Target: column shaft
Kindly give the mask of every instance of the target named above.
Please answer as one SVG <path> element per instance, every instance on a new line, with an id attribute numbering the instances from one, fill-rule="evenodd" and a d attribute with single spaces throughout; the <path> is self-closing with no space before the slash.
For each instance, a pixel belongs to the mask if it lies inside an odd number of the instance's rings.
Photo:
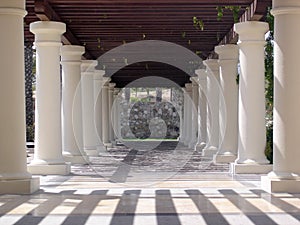
<path id="1" fill-rule="evenodd" d="M 94 110 L 96 110 L 94 103 L 94 78 L 95 66 L 97 65 L 97 61 L 91 60 L 83 60 L 81 66 L 81 75 L 82 103 L 83 125 L 83 136 L 84 150 L 88 156 L 96 156 L 99 154 L 96 148 L 96 144 L 97 140 L 96 133 L 94 117 Z"/>
<path id="2" fill-rule="evenodd" d="M 220 135 L 219 114 L 219 102 L 220 94 L 217 88 L 219 85 L 219 65 L 217 59 L 211 59 L 203 61 L 206 66 L 206 72 L 210 74 L 207 79 L 208 108 L 207 113 L 208 111 L 207 120 L 207 128 L 208 141 L 207 145 L 203 150 L 202 154 L 207 157 L 211 157 L 218 152 Z"/>
<path id="3" fill-rule="evenodd" d="M 0 112 L 0 119 L 1 123 L 0 134 L 0 194 L 28 194 L 36 191 L 39 187 L 39 182 L 38 178 L 31 178 L 31 174 L 28 173 L 26 167 L 25 129 L 25 104 L 24 61 L 24 46 L 23 19 L 26 14 L 25 7 L 25 1 L 0 1 L 0 27 L 2 31 L 0 35 L 1 41 L 0 43 L 2 56 L 0 62 L 1 69 L 0 96 L 0 102 L 2 106 Z"/>
<path id="4" fill-rule="evenodd" d="M 68 174 L 70 171 L 70 165 L 65 163 L 62 154 L 62 138 L 61 115 L 61 93 L 60 70 L 60 59 L 61 35 L 66 29 L 65 24 L 57 22 L 40 21 L 30 24 L 30 29 L 35 35 L 36 59 L 36 71 L 37 75 L 36 86 L 35 134 L 35 150 L 34 159 L 28 167 L 30 172 L 36 174 Z"/>
<path id="5" fill-rule="evenodd" d="M 219 55 L 220 75 L 220 83 L 225 102 L 226 110 L 226 125 L 224 137 L 218 152 L 214 157 L 214 161 L 217 163 L 227 163 L 232 162 L 236 159 L 238 144 L 238 87 L 236 79 L 237 77 L 238 55 L 239 49 L 237 45 L 230 45 L 217 46 L 214 51 Z"/>
<path id="6" fill-rule="evenodd" d="M 108 146 L 107 147 L 111 146 L 111 144 L 109 141 L 109 93 L 108 88 L 109 90 L 108 83 L 110 81 L 106 81 L 108 82 L 104 84 L 101 91 L 102 91 L 102 138 L 104 139 L 102 139 L 104 146 Z"/>
<path id="7" fill-rule="evenodd" d="M 197 151 L 201 151 L 205 146 L 207 142 L 207 103 L 206 96 L 205 96 L 207 92 L 207 75 L 205 69 L 200 69 L 195 72 L 197 74 L 198 78 L 199 89 L 198 91 L 199 95 L 198 104 L 198 138 L 196 148 Z"/>
<path id="8" fill-rule="evenodd" d="M 186 135 L 184 144 L 189 147 L 193 140 L 192 133 L 192 110 L 193 106 L 192 99 L 192 85 L 191 83 L 187 83 L 185 84 L 186 92 L 184 100 L 186 103 L 185 117 L 185 129 Z"/>
<path id="9" fill-rule="evenodd" d="M 115 83 L 109 83 L 109 88 L 108 93 L 109 91 L 109 96 L 108 114 L 109 122 L 108 120 L 109 130 L 109 142 L 113 144 L 115 141 L 115 136 L 113 126 L 113 122 L 112 120 L 114 119 L 113 115 L 112 106 L 113 108 L 114 98 L 114 91 Z"/>
<path id="10" fill-rule="evenodd" d="M 94 101 L 95 113 L 93 117 L 96 128 L 97 138 L 96 143 L 98 153 L 99 152 L 107 150 L 103 144 L 103 125 L 104 127 L 105 123 L 103 120 L 103 87 L 108 80 L 108 78 L 104 78 L 105 72 L 104 70 L 96 70 L 94 74 L 94 96 L 95 100 Z"/>
<path id="11" fill-rule="evenodd" d="M 62 76 L 62 131 L 63 155 L 65 160 L 72 163 L 77 164 L 85 164 L 88 162 L 88 158 L 83 150 L 83 141 L 82 108 L 81 83 L 80 84 L 81 76 L 81 56 L 84 52 L 84 47 L 80 46 L 65 45 L 61 47 L 61 54 Z"/>

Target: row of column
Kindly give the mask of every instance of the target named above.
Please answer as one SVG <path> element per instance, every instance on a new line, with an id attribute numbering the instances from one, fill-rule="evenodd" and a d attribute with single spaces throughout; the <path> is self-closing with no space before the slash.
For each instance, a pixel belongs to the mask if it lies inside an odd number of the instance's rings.
<path id="1" fill-rule="evenodd" d="M 70 173 L 70 164 L 85 164 L 89 163 L 89 156 L 96 156 L 114 141 L 114 132 L 110 121 L 114 118 L 111 111 L 114 99 L 114 84 L 109 83 L 110 79 L 105 77 L 104 71 L 96 70 L 97 61 L 82 61 L 81 58 L 85 50 L 83 46 L 75 46 L 69 45 L 61 46 L 61 36 L 65 31 L 65 24 L 57 22 L 35 22 L 30 25 L 30 29 L 35 35 L 35 43 L 37 64 L 36 101 L 36 143 L 35 147 L 34 158 L 28 166 L 28 171 L 33 174 L 60 174 L 64 175 Z M 60 79 L 60 63 L 62 70 L 62 83 Z"/>
<path id="2" fill-rule="evenodd" d="M 225 45 L 215 47 L 215 52 L 219 55 L 219 59 L 209 59 L 204 61 L 205 69 L 197 70 L 199 89 L 198 114 L 198 137 L 196 150 L 202 150 L 203 157 L 213 157 L 214 163 L 231 163 L 231 173 L 268 173 L 272 168 L 264 154 L 266 139 L 265 116 L 264 73 L 264 49 L 265 41 L 264 36 L 268 29 L 268 24 L 261 22 L 245 22 L 243 23 L 235 24 L 234 30 L 239 34 L 239 40 L 238 45 Z M 184 130 L 187 130 L 187 136 L 194 136 L 194 129 L 187 121 Z M 238 60 L 240 63 L 239 88 L 237 83 L 238 65 Z M 185 103 L 186 114 L 190 114 L 190 109 L 189 105 Z M 184 144 L 194 143 L 186 139 Z M 193 116 L 187 116 L 190 120 L 193 121 Z"/>
<path id="3" fill-rule="evenodd" d="M 277 192 L 300 192 L 300 165 L 297 161 L 300 157 L 298 135 L 300 131 L 300 106 L 297 102 L 300 91 L 298 86 L 300 82 L 298 56 L 300 49 L 298 38 L 300 31 L 298 24 L 300 17 L 300 2 L 296 0 L 285 1 L 281 0 L 273 0 L 273 8 L 272 12 L 275 18 L 274 65 L 275 80 L 274 89 L 274 143 L 273 148 L 274 160 L 273 171 L 266 176 L 262 177 L 262 187 L 268 191 Z M 23 18 L 26 14 L 24 0 L 18 1 L 0 1 L 0 29 L 6 31 L 1 33 L 1 51 L 6 54 L 0 60 L 1 75 L 0 90 L 0 101 L 4 106 L 0 112 L 1 127 L 0 134 L 0 193 L 31 193 L 39 188 L 39 182 L 37 178 L 33 178 L 26 170 L 25 133 L 24 72 L 24 49 Z M 62 147 L 60 123 L 61 122 L 60 109 L 59 64 L 60 34 L 64 32 L 65 28 L 64 24 L 43 22 L 45 28 L 38 23 L 32 24 L 32 30 L 39 31 L 41 35 L 36 38 L 37 56 L 37 70 L 45 76 L 38 77 L 40 87 L 37 91 L 39 96 L 37 100 L 37 119 L 36 123 L 38 131 L 47 129 L 45 133 L 37 132 L 36 140 L 40 150 L 35 157 L 33 167 L 38 165 L 51 166 L 58 165 L 64 172 L 69 170 L 68 164 L 64 162 L 61 152 Z M 262 113 L 261 106 L 261 96 L 255 98 L 249 95 L 259 96 L 262 85 L 258 83 L 263 75 L 263 36 L 267 25 L 255 22 L 249 22 L 242 25 L 235 25 L 236 32 L 240 34 L 240 58 L 241 68 L 239 93 L 238 156 L 236 164 L 245 164 L 258 165 L 267 161 L 261 157 L 263 148 L 248 149 L 263 144 L 265 133 L 256 139 L 251 136 L 261 132 L 253 123 L 258 123 L 252 119 L 257 116 L 257 121 L 263 121 L 257 113 Z M 255 100 L 256 109 L 252 111 L 252 104 Z M 41 65 L 48 57 L 52 59 Z M 15 66 L 10 66 L 13 61 Z M 49 155 L 45 155 L 46 149 Z M 6 29 L 8 25 L 10 29 Z"/>

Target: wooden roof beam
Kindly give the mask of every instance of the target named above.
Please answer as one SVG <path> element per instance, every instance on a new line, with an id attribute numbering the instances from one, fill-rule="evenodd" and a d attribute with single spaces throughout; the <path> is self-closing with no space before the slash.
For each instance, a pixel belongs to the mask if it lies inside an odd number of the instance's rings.
<path id="1" fill-rule="evenodd" d="M 42 21 L 52 21 L 63 22 L 60 17 L 56 12 L 51 6 L 47 0 L 35 0 L 35 3 L 34 8 L 36 16 Z M 82 44 L 76 37 L 68 27 L 67 27 L 65 32 L 62 37 L 62 40 L 63 44 L 68 45 L 72 44 L 73 45 L 82 45 Z M 89 59 L 94 59 L 94 56 L 86 49 L 85 51 L 84 58 Z"/>
<path id="2" fill-rule="evenodd" d="M 268 5 L 269 7 L 272 3 L 272 1 L 270 0 L 254 0 L 253 2 L 241 17 L 240 16 L 239 22 L 252 21 L 258 21 L 262 19 L 265 16 Z M 234 32 L 233 26 L 230 30 L 220 42 L 219 45 L 230 44 L 232 44 L 237 43 L 238 39 L 238 35 Z M 213 53 L 212 56 L 214 55 Z"/>

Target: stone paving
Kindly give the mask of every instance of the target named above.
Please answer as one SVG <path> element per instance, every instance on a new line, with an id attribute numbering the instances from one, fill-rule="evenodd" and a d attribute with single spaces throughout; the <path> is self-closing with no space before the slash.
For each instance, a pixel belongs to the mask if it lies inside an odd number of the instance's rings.
<path id="1" fill-rule="evenodd" d="M 165 147 L 175 143 L 168 143 L 163 147 L 162 145 L 152 151 L 129 149 L 124 146 L 120 146 L 108 149 L 109 155 L 93 158 L 90 165 L 76 165 L 72 167 L 72 174 L 65 176 L 40 176 L 41 182 L 41 190 L 31 195 L 0 195 L 0 224 L 7 225 L 13 224 L 22 225 L 56 225 L 60 224 L 69 225 L 82 225 L 86 224 L 97 225 L 216 225 L 229 225 L 233 224 L 244 225 L 266 225 L 271 224 L 294 225 L 300 224 L 300 194 L 291 194 L 287 193 L 269 194 L 260 189 L 260 175 L 253 174 L 237 175 L 228 174 L 228 165 L 214 165 L 210 159 L 203 159 L 200 153 L 192 151 L 183 167 L 179 166 L 175 167 L 162 162 L 156 166 L 156 171 L 148 171 L 149 168 L 155 168 L 151 165 L 166 158 L 163 154 L 170 151 L 171 163 L 180 157 L 189 150 L 180 145 L 180 150 L 175 155 L 174 150 Z M 179 171 L 174 172 L 171 167 Z M 171 172 L 172 176 L 166 176 Z"/>

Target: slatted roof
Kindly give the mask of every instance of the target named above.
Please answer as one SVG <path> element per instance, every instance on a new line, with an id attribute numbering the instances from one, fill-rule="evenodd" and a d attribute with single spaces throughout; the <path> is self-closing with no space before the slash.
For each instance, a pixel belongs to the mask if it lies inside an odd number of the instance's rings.
<path id="1" fill-rule="evenodd" d="M 271 0 L 158 0 L 64 0 L 27 0 L 26 3 L 28 14 L 25 19 L 25 41 L 33 41 L 33 35 L 28 31 L 29 23 L 38 20 L 47 20 L 60 21 L 67 24 L 67 31 L 63 38 L 64 44 L 75 44 L 84 45 L 86 49 L 85 59 L 96 59 L 110 50 L 125 43 L 144 40 L 159 40 L 171 42 L 181 45 L 199 55 L 200 59 L 205 59 L 212 54 L 214 47 L 220 43 L 227 43 L 236 41 L 236 35 L 231 30 L 234 22 L 232 12 L 228 9 L 224 9 L 222 19 L 218 20 L 216 6 L 240 6 L 239 17 L 243 20 L 253 19 L 258 20 L 262 18 L 266 11 L 267 6 L 271 6 Z M 176 68 L 159 63 L 149 62 L 128 66 L 114 74 L 112 78 L 117 84 L 117 86 L 122 87 L 138 77 L 145 76 L 151 74 L 164 77 L 173 80 L 181 86 L 189 80 L 189 76 Z M 203 30 L 194 28 L 193 17 L 197 17 L 197 19 L 203 21 Z"/>

